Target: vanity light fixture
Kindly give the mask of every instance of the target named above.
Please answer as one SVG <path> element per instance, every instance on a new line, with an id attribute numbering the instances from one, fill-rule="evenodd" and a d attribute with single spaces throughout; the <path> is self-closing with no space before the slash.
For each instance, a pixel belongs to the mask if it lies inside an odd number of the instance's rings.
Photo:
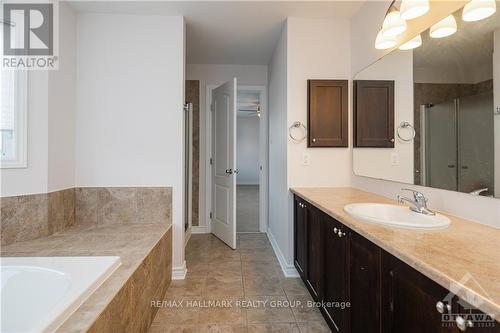
<path id="1" fill-rule="evenodd" d="M 396 38 L 395 36 L 389 37 L 384 37 L 382 33 L 382 30 L 380 30 L 377 35 L 375 43 L 375 48 L 381 50 L 392 48 L 397 45 Z"/>
<path id="2" fill-rule="evenodd" d="M 462 19 L 467 22 L 478 21 L 486 18 L 492 15 L 496 12 L 496 0 L 472 0 L 464 6 L 462 14 Z"/>
<path id="3" fill-rule="evenodd" d="M 430 9 L 429 0 L 402 0 L 400 8 L 401 18 L 405 20 L 410 20 L 421 16 L 427 13 Z"/>
<path id="4" fill-rule="evenodd" d="M 457 31 L 457 24 L 455 19 L 453 15 L 450 15 L 445 18 L 432 26 L 431 25 L 430 32 L 430 37 L 435 38 L 441 38 L 449 36 L 453 34 Z"/>
<path id="5" fill-rule="evenodd" d="M 414 49 L 422 45 L 422 39 L 420 34 L 400 46 L 399 47 L 400 50 L 409 50 Z"/>
<path id="6" fill-rule="evenodd" d="M 401 18 L 401 15 L 398 9 L 392 4 L 391 4 L 385 17 L 383 22 L 382 29 L 382 34 L 384 38 L 390 37 L 394 37 L 402 33 L 407 30 L 407 24 L 405 20 Z"/>

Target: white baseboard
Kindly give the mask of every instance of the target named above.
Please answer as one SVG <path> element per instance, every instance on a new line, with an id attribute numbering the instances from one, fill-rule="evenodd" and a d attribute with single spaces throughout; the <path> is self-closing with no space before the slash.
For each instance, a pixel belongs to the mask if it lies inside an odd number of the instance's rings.
<path id="1" fill-rule="evenodd" d="M 205 234 L 210 233 L 208 226 L 192 226 L 191 229 L 191 233 L 194 234 Z"/>
<path id="2" fill-rule="evenodd" d="M 186 262 L 184 261 L 183 265 L 179 267 L 173 267 L 172 270 L 172 280 L 184 280 L 186 276 L 187 273 Z"/>
<path id="3" fill-rule="evenodd" d="M 275 239 L 269 227 L 267 231 L 267 236 L 277 257 L 281 267 L 284 274 L 287 278 L 299 277 L 299 274 L 293 264 L 292 265 L 288 264 Z"/>

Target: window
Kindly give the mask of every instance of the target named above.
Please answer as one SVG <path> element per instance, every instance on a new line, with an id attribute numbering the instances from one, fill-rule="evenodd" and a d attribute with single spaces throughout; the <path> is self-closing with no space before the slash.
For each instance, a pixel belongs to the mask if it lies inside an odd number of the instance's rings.
<path id="1" fill-rule="evenodd" d="M 27 90 L 27 75 L 26 71 L 16 70 L 6 70 L 0 69 L 0 168 L 20 168 L 27 167 L 27 114 L 26 110 Z M 0 34 L 0 44 L 3 49 L 3 34 Z M 15 36 L 19 35 L 19 31 L 15 31 Z M 0 24 L 9 24 L 3 22 Z"/>

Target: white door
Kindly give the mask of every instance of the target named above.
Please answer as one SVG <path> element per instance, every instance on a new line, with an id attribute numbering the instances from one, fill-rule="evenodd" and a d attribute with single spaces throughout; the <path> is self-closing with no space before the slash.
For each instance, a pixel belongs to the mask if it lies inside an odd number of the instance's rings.
<path id="1" fill-rule="evenodd" d="M 212 214 L 211 229 L 212 233 L 232 248 L 236 249 L 236 163 L 236 113 L 237 79 L 235 78 L 222 85 L 212 91 L 212 203 Z"/>

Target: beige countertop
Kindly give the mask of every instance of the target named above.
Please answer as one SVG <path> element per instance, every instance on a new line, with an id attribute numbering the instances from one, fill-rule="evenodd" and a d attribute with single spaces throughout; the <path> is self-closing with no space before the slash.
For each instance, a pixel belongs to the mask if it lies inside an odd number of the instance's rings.
<path id="1" fill-rule="evenodd" d="M 291 192 L 296 194 L 393 255 L 484 312 L 500 318 L 500 230 L 442 213 L 450 218 L 451 224 L 447 229 L 427 231 L 410 230 L 365 223 L 355 219 L 346 213 L 343 208 L 346 204 L 366 202 L 398 204 L 394 201 L 374 194 L 350 188 L 291 188 Z"/>
<path id="2" fill-rule="evenodd" d="M 114 224 L 98 225 L 84 228 L 74 227 L 57 234 L 46 237 L 24 242 L 20 242 L 1 247 L 1 257 L 23 256 L 121 256 L 121 265 L 66 321 L 58 330 L 58 332 L 80 332 L 85 331 L 90 327 L 129 279 L 146 257 L 172 226 L 168 224 L 145 224 Z"/>

